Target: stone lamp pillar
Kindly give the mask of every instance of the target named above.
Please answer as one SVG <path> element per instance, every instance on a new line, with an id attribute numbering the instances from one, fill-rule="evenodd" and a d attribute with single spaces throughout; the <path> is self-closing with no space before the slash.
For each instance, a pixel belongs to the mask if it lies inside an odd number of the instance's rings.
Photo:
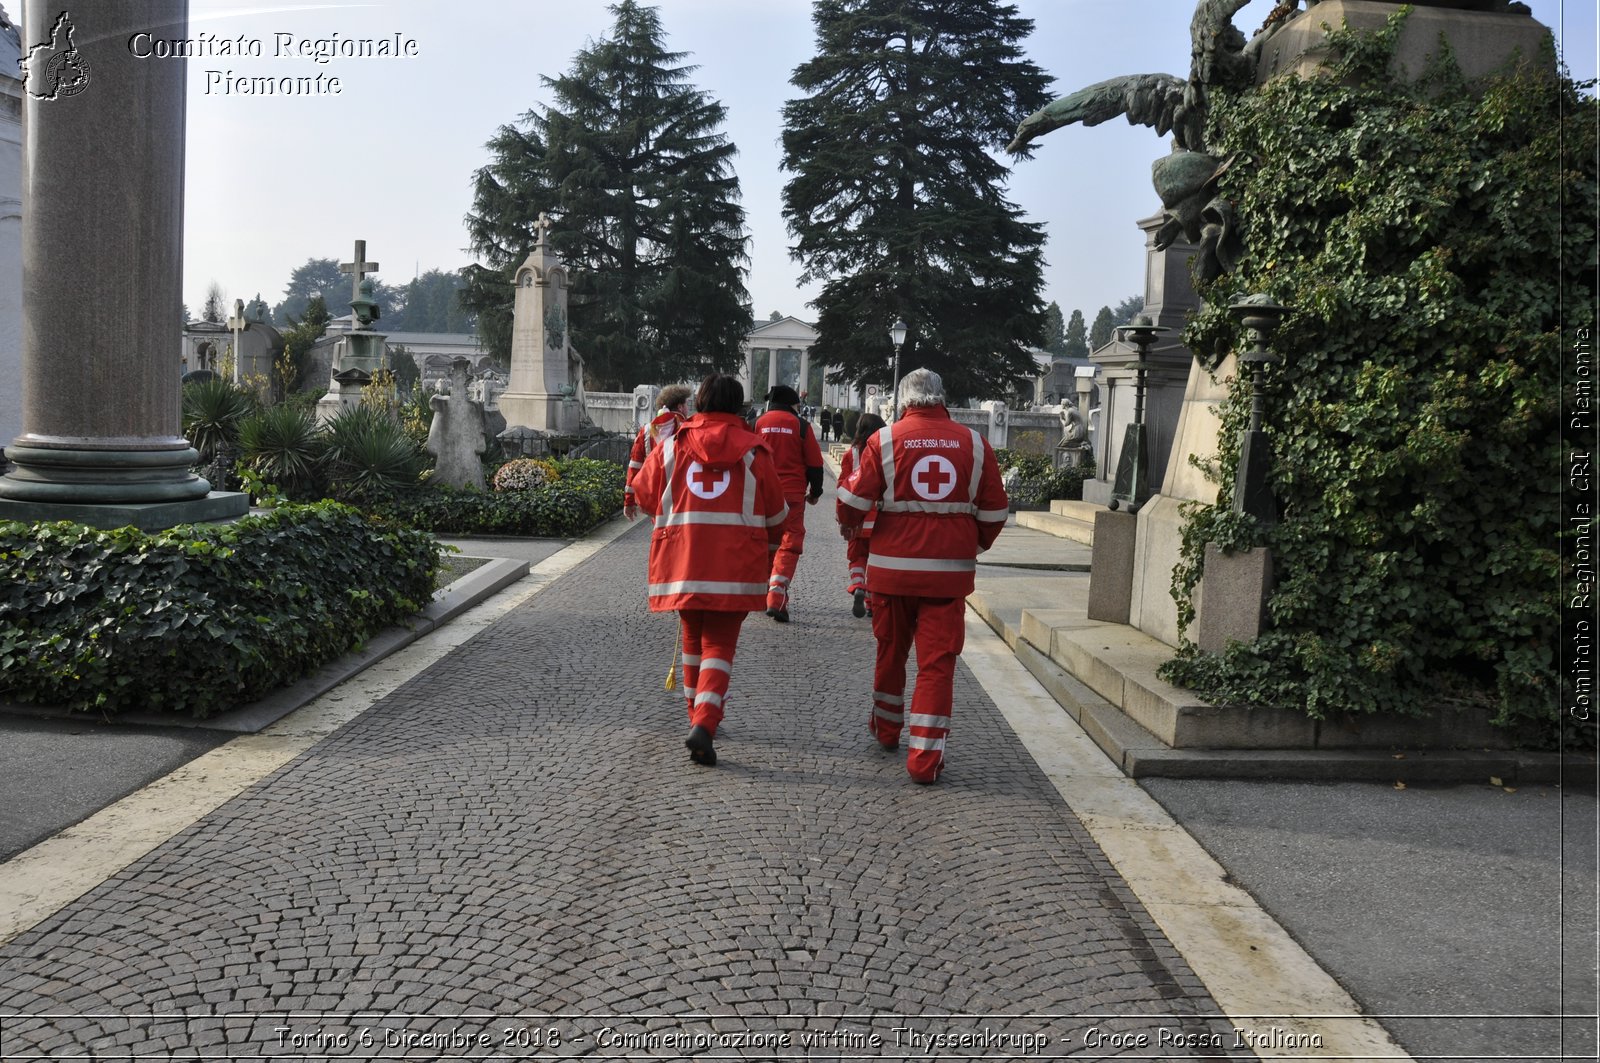
<path id="1" fill-rule="evenodd" d="M 1222 653 L 1230 642 L 1251 642 L 1266 628 L 1266 604 L 1274 580 L 1271 550 L 1261 547 L 1227 553 L 1215 543 L 1206 544 L 1203 575 L 1197 598 L 1196 643 L 1204 652 Z M 1249 427 L 1243 432 L 1233 500 L 1234 512 L 1252 515 L 1262 526 L 1274 523 L 1278 516 L 1268 479 L 1271 457 L 1270 443 L 1261 425 L 1265 411 L 1263 374 L 1268 367 L 1282 362 L 1267 346 L 1287 310 L 1264 294 L 1254 294 L 1228 308 L 1246 329 L 1251 348 L 1239 356 L 1239 363 L 1252 374 L 1252 402 Z"/>
<path id="2" fill-rule="evenodd" d="M 0 479 L 0 517 L 25 520 L 68 519 L 101 526 L 137 525 L 149 529 L 244 514 L 246 495 L 216 493 L 189 469 L 199 456 L 181 434 L 180 393 L 172 335 L 181 304 L 186 62 L 180 58 L 138 59 L 126 47 L 130 35 L 145 30 L 176 39 L 187 35 L 187 0 L 156 0 L 134 5 L 109 0 L 37 1 L 25 6 L 21 37 L 25 54 L 22 240 L 23 277 L 22 432 L 5 451 L 17 468 Z"/>
<path id="3" fill-rule="evenodd" d="M 1252 346 L 1238 360 L 1251 373 L 1252 403 L 1249 427 L 1242 434 L 1239 466 L 1236 478 L 1233 507 L 1236 512 L 1250 514 L 1264 525 L 1276 522 L 1276 504 L 1267 481 L 1271 458 L 1270 441 L 1261 426 L 1264 413 L 1263 376 L 1266 369 L 1281 362 L 1281 358 L 1267 347 L 1287 310 L 1264 294 L 1254 294 L 1232 305 L 1228 309 L 1245 327 Z"/>
<path id="4" fill-rule="evenodd" d="M 1119 458 L 1110 509 L 1115 510 L 1120 507 L 1134 515 L 1150 496 L 1150 460 L 1144 417 L 1146 375 L 1152 367 L 1147 355 L 1149 347 L 1160 335 L 1172 330 L 1154 324 L 1149 316 L 1140 314 L 1131 323 L 1118 329 L 1123 340 L 1138 349 L 1138 359 L 1129 366 L 1136 373 L 1135 402 L 1132 422 L 1127 426 Z"/>

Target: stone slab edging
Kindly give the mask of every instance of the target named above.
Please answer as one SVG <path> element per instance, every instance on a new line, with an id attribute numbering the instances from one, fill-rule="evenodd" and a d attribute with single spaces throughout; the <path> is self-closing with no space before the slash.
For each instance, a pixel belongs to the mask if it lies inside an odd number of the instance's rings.
<path id="1" fill-rule="evenodd" d="M 974 608 L 967 617 L 967 637 L 962 659 L 997 706 L 1026 749 L 1174 947 L 1194 971 L 1235 1029 L 1255 1038 L 1262 1059 L 1412 1059 L 1377 1021 L 1362 1015 L 1359 1005 L 1246 891 L 1228 881 L 1227 872 L 1099 747 L 1104 744 L 1060 709 L 1055 693 L 1042 686 Z"/>
<path id="2" fill-rule="evenodd" d="M 1045 609 L 1009 601 L 1003 588 L 979 586 L 967 604 L 1012 650 L 1017 659 L 1127 776 L 1134 777 L 1329 780 L 1360 780 L 1417 783 L 1487 782 L 1492 776 L 1509 785 L 1568 783 L 1593 776 L 1594 758 L 1587 755 L 1491 749 L 1433 749 L 1398 736 L 1389 745 L 1351 746 L 1334 735 L 1315 749 L 1307 739 L 1318 732 L 1310 720 L 1299 726 L 1291 713 L 1252 721 L 1248 712 L 1207 705 L 1155 678 L 1148 646 L 1122 652 L 1138 633 L 1129 627 L 1086 620 L 1068 589 L 1072 581 L 1060 580 L 1059 608 Z M 1231 735 L 1222 748 L 1169 745 L 1180 726 L 1203 727 L 1220 723 L 1219 732 Z M 1253 733 L 1264 740 L 1254 746 L 1246 740 Z M 1273 740 L 1283 741 L 1285 748 L 1272 748 Z"/>
<path id="3" fill-rule="evenodd" d="M 73 826 L 63 830 L 0 864 L 0 946 L 38 924 L 307 750 L 514 609 L 529 600 L 628 530 L 630 523 L 617 516 L 590 534 L 534 566 L 524 577 L 395 652 L 256 734 L 241 734 Z"/>

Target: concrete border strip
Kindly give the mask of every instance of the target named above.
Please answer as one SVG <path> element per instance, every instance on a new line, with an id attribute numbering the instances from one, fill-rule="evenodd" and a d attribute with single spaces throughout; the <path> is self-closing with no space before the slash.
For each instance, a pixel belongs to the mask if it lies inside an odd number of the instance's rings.
<path id="1" fill-rule="evenodd" d="M 1378 1059 L 1409 1061 L 1410 1057 L 1378 1022 L 1362 1015 L 1358 1003 L 1245 891 L 1227 881 L 1227 873 L 1151 796 L 1118 769 L 1017 659 L 1006 644 L 975 611 L 969 610 L 963 659 L 1032 756 L 1124 880 L 1237 1029 L 1259 1036 L 1257 1054 L 1264 1058 Z"/>
<path id="2" fill-rule="evenodd" d="M 523 579 L 494 594 L 479 606 L 403 648 L 257 734 L 236 737 L 73 826 L 67 828 L 0 864 L 0 946 L 37 925 L 218 807 L 299 756 L 335 730 L 364 713 L 385 696 L 604 548 L 630 528 L 627 521 L 616 518 L 534 566 Z"/>

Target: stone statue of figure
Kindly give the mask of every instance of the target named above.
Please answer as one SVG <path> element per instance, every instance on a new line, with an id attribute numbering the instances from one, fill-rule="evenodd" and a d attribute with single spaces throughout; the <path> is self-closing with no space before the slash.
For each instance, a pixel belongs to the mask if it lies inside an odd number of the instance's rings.
<path id="1" fill-rule="evenodd" d="M 269 313 L 269 309 L 258 292 L 253 300 L 245 306 L 244 315 L 248 322 L 261 324 L 266 323 Z"/>
<path id="2" fill-rule="evenodd" d="M 1062 412 L 1063 430 L 1063 441 L 1070 445 L 1082 445 L 1087 439 L 1088 433 L 1085 421 L 1081 413 L 1073 403 L 1067 401 L 1064 405 Z"/>
<path id="3" fill-rule="evenodd" d="M 485 450 L 485 412 L 482 404 L 472 401 L 468 394 L 468 358 L 457 358 L 452 362 L 448 394 L 435 393 L 429 400 L 433 415 L 426 446 L 427 451 L 435 456 L 436 463 L 429 483 L 483 491 L 485 487 L 481 457 Z"/>

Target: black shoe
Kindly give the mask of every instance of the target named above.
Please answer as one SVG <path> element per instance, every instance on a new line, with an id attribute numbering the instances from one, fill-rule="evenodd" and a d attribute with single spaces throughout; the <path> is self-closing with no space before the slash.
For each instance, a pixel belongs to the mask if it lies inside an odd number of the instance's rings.
<path id="1" fill-rule="evenodd" d="M 717 760 L 711 735 L 703 726 L 694 726 L 687 737 L 685 744 L 689 751 L 690 759 L 695 763 L 710 767 L 716 766 Z"/>
<path id="2" fill-rule="evenodd" d="M 863 588 L 858 588 L 853 593 L 852 615 L 857 618 L 861 618 L 865 616 L 867 611 L 865 601 L 866 592 Z"/>
<path id="3" fill-rule="evenodd" d="M 784 607 L 767 608 L 766 615 L 781 623 L 788 623 L 790 620 L 789 612 L 786 606 Z"/>

